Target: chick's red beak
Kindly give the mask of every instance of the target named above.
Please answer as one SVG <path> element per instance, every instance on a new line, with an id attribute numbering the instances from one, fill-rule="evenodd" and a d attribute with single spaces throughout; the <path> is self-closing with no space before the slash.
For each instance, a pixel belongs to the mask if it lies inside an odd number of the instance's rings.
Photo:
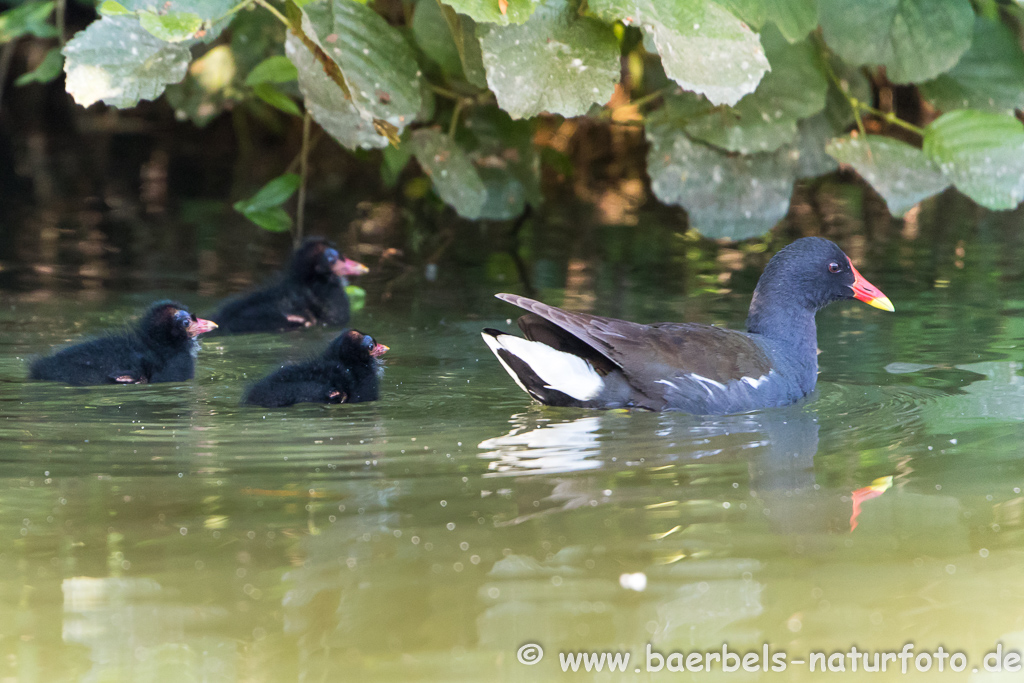
<path id="1" fill-rule="evenodd" d="M 856 269 L 851 262 L 850 267 L 855 278 L 854 282 L 851 286 L 855 299 L 862 301 L 873 307 L 890 312 L 894 312 L 894 307 L 890 301 L 882 292 L 863 277 Z"/>
<path id="2" fill-rule="evenodd" d="M 212 331 L 218 327 L 218 325 L 212 321 L 200 318 L 196 318 L 187 328 L 188 335 L 193 338 L 201 334 Z"/>
<path id="3" fill-rule="evenodd" d="M 356 261 L 346 258 L 340 258 L 332 265 L 332 272 L 337 275 L 344 277 L 349 276 L 358 276 L 367 274 L 370 271 L 368 267 Z"/>
<path id="4" fill-rule="evenodd" d="M 369 353 L 372 357 L 376 358 L 381 356 L 385 354 L 389 349 L 389 347 L 380 343 L 376 343 Z"/>

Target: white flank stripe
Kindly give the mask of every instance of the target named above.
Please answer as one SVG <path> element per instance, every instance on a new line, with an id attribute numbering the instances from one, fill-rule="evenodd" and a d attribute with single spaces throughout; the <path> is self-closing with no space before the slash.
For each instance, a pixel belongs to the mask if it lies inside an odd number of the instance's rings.
<path id="1" fill-rule="evenodd" d="M 703 384 L 710 395 L 712 395 L 711 386 L 717 387 L 719 389 L 724 390 L 726 389 L 725 385 L 717 381 L 699 375 L 695 373 L 690 373 L 689 377 Z"/>
<path id="2" fill-rule="evenodd" d="M 741 380 L 746 383 L 750 386 L 755 389 L 768 380 L 768 375 L 763 375 L 758 378 L 754 378 L 746 376 L 742 377 Z"/>
<path id="3" fill-rule="evenodd" d="M 498 355 L 498 349 L 502 348 L 521 360 L 537 374 L 547 387 L 561 392 L 581 401 L 587 401 L 599 395 L 604 388 L 604 381 L 592 366 L 585 360 L 574 355 L 559 351 L 539 342 L 535 342 L 512 335 L 503 334 L 496 338 L 486 333 L 482 333 L 483 339 L 499 359 L 506 370 L 524 390 L 528 391 L 516 375 Z"/>

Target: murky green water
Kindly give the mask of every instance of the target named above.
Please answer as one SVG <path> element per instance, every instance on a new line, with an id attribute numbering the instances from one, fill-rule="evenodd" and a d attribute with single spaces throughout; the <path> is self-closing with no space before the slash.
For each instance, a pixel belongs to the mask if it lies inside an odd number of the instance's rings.
<path id="1" fill-rule="evenodd" d="M 689 679 L 690 673 L 647 673 L 646 645 L 664 655 L 705 650 L 786 653 L 787 672 L 714 672 L 715 680 L 812 680 L 811 652 L 902 650 L 963 652 L 970 664 L 948 680 L 1019 680 L 970 671 L 1002 640 L 1004 651 L 1024 648 L 1024 376 L 1024 297 L 1017 239 L 985 225 L 962 241 L 891 238 L 861 270 L 896 303 L 895 316 L 849 302 L 820 314 L 821 378 L 813 400 L 789 408 L 723 418 L 542 408 L 531 404 L 480 343 L 479 328 L 504 325 L 513 308 L 486 298 L 502 284 L 491 276 L 469 292 L 439 285 L 359 313 L 354 324 L 391 346 L 380 402 L 351 406 L 304 406 L 271 411 L 237 405 L 244 385 L 282 361 L 306 355 L 330 338 L 329 331 L 210 339 L 204 343 L 193 383 L 79 389 L 24 381 L 26 358 L 65 341 L 115 324 L 166 292 L 37 297 L 9 292 L 0 319 L 0 679 L 24 681 L 562 681 L 558 652 L 611 650 L 633 654 L 626 673 L 601 673 L 599 680 Z M 686 296 L 641 269 L 616 299 L 611 267 L 596 263 L 594 311 L 648 321 L 688 318 L 741 326 L 752 282 L 726 294 Z M 547 654 L 532 667 L 517 662 L 518 649 L 539 643 Z M 556 304 L 579 293 L 548 287 L 540 294 Z M 855 492 L 885 476 L 893 482 L 865 497 Z M 199 312 L 213 300 L 184 296 Z M 861 511 L 851 532 L 854 497 Z"/>

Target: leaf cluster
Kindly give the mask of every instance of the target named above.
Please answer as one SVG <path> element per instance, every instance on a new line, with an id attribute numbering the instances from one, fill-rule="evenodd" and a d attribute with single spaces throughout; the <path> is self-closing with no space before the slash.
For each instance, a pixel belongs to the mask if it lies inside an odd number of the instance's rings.
<path id="1" fill-rule="evenodd" d="M 63 62 L 67 91 L 83 107 L 98 102 L 124 108 L 165 94 L 180 115 L 202 125 L 226 109 L 243 104 L 310 118 L 349 150 L 383 148 L 381 175 L 392 184 L 410 159 L 416 158 L 438 197 L 467 219 L 509 219 L 542 201 L 537 126 L 541 117 L 586 117 L 642 126 L 648 143 L 647 169 L 658 200 L 687 208 L 691 225 L 708 236 L 741 239 L 765 233 L 786 214 L 795 181 L 832 172 L 841 162 L 859 172 L 900 216 L 919 201 L 951 186 L 990 209 L 1012 209 L 1024 200 L 1024 60 L 1020 31 L 1024 15 L 1020 4 L 998 0 L 672 0 L 392 0 L 403 15 L 354 0 L 103 0 L 96 19 L 21 82 L 51 78 Z M 283 231 L 292 224 L 282 207 L 300 182 L 289 172 L 235 207 L 264 228 Z M 33 1 L 0 14 L 0 43 L 28 35 L 52 38 L 52 2 Z M 899 117 L 879 94 L 908 88 L 922 105 L 912 121 Z"/>

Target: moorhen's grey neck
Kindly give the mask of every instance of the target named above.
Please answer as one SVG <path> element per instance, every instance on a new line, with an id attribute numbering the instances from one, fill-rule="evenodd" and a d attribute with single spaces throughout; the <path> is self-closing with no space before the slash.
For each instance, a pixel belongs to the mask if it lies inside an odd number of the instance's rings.
<path id="1" fill-rule="evenodd" d="M 653 410 L 676 410 L 700 414 L 734 413 L 787 404 L 800 399 L 814 389 L 817 373 L 816 311 L 834 301 L 854 298 L 890 312 L 894 309 L 884 294 L 864 279 L 838 246 L 823 238 L 807 237 L 792 243 L 772 257 L 755 290 L 747 321 L 748 332 L 687 323 L 640 324 L 567 311 L 516 295 L 499 293 L 498 297 L 530 312 L 518 320 L 526 340 L 489 328 L 482 333 L 485 341 L 517 383 L 535 399 L 545 404 L 594 408 L 636 407 Z"/>

